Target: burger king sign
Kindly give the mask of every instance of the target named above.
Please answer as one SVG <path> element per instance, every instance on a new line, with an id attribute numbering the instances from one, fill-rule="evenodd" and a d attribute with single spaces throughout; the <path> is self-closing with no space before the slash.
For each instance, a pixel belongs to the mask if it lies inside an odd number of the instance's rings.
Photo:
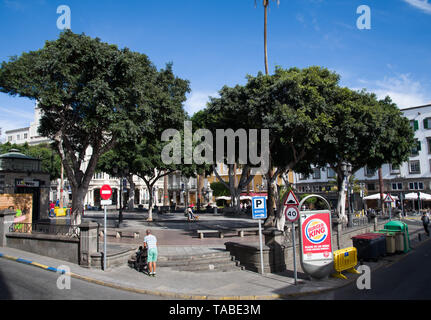
<path id="1" fill-rule="evenodd" d="M 327 258 L 332 258 L 331 228 L 330 221 L 330 212 L 324 213 L 323 212 L 309 215 L 301 222 L 302 246 L 303 260 L 319 260 Z"/>

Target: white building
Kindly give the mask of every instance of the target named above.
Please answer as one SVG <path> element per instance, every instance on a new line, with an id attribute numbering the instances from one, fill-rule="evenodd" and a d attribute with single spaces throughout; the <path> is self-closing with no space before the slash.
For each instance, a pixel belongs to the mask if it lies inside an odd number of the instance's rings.
<path id="1" fill-rule="evenodd" d="M 416 148 L 413 149 L 408 161 L 403 163 L 398 168 L 389 163 L 382 166 L 382 174 L 384 186 L 384 193 L 388 192 L 394 195 L 399 196 L 407 193 L 421 191 L 427 193 L 431 193 L 431 104 L 427 105 L 402 109 L 404 116 L 410 120 L 411 125 L 415 132 L 415 137 L 418 143 Z M 295 174 L 295 182 L 297 193 L 314 193 L 323 194 L 333 202 L 336 201 L 336 196 L 330 191 L 333 186 L 330 182 L 334 180 L 335 174 L 333 170 L 329 168 L 315 168 L 313 173 L 310 177 L 305 177 L 300 174 Z M 378 172 L 370 170 L 365 167 L 354 173 L 355 179 L 362 184 L 369 196 L 380 192 L 378 176 Z"/>

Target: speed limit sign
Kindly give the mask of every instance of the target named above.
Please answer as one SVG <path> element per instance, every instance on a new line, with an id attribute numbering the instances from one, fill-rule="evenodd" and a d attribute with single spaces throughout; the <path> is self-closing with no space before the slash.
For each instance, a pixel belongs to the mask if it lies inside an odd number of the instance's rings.
<path id="1" fill-rule="evenodd" d="M 299 210 L 296 206 L 292 206 L 290 207 L 286 207 L 285 210 L 284 215 L 285 213 L 285 218 L 289 221 L 293 223 L 294 222 L 296 222 L 299 218 Z"/>

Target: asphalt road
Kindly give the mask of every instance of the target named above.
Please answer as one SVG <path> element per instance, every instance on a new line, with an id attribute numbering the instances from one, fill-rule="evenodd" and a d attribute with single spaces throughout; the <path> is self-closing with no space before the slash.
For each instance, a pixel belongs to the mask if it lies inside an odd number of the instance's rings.
<path id="1" fill-rule="evenodd" d="M 71 278 L 70 289 L 65 289 L 61 290 L 57 288 L 57 280 L 60 274 L 48 271 L 27 265 L 4 259 L 0 259 L 0 299 L 3 300 L 158 300 L 163 299 L 160 297 L 134 293 L 98 285 L 94 284 L 78 279 Z"/>
<path id="2" fill-rule="evenodd" d="M 311 299 L 316 300 L 427 300 L 431 299 L 431 240 L 427 240 L 422 245 L 411 251 L 400 260 L 385 267 L 383 267 L 371 273 L 371 289 L 359 290 L 355 282 L 343 288 L 333 291 L 321 294 L 313 295 L 301 298 L 301 300 L 307 300 Z"/>

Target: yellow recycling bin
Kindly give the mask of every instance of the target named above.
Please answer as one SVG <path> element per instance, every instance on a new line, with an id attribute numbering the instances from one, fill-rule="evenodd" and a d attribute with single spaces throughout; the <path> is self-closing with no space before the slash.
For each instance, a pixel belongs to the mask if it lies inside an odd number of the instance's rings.
<path id="1" fill-rule="evenodd" d="M 336 273 L 332 274 L 333 277 L 344 279 L 348 278 L 342 274 L 342 271 L 346 271 L 350 273 L 356 274 L 360 274 L 354 267 L 358 264 L 357 255 L 357 250 L 354 246 L 340 250 L 334 251 L 334 268 Z"/>

